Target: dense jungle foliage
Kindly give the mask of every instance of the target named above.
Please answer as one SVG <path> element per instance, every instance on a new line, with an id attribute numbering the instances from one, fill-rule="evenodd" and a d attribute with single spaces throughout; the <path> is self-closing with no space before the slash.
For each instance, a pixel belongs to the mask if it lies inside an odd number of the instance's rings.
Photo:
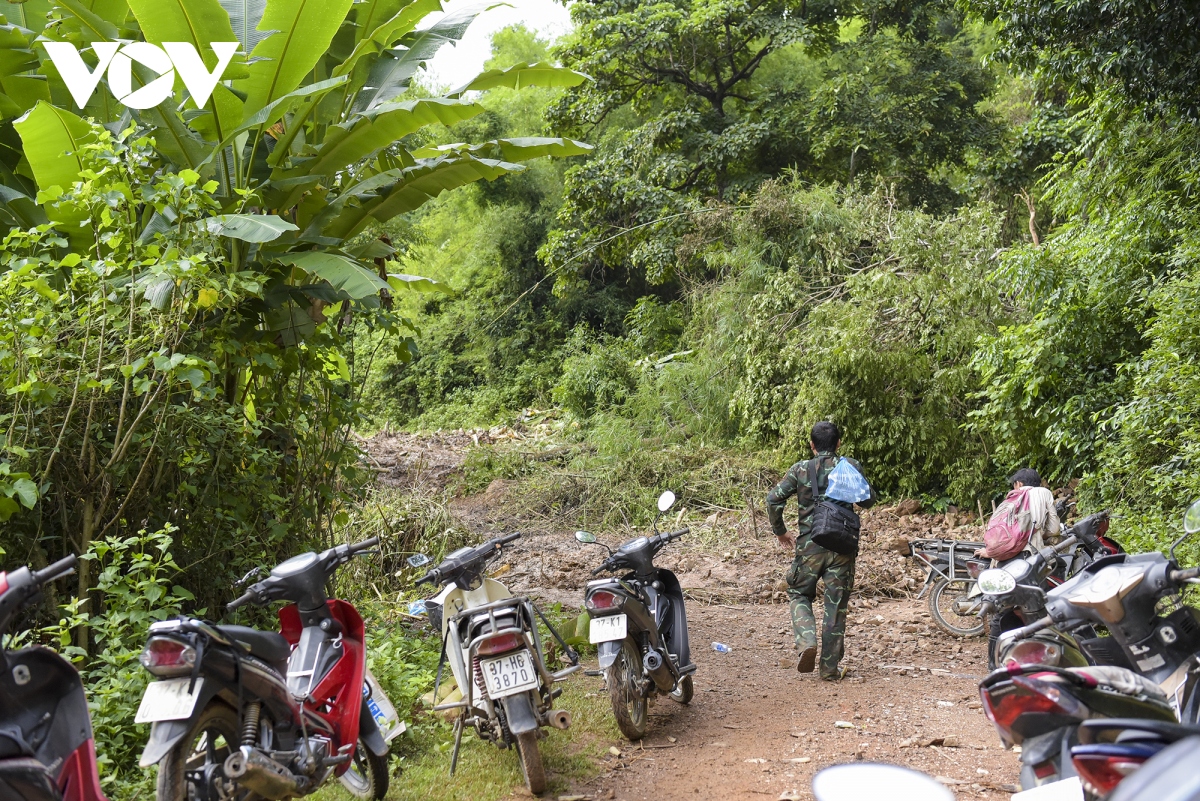
<path id="1" fill-rule="evenodd" d="M 377 374 L 376 422 L 422 427 L 488 424 L 509 419 L 523 406 L 560 407 L 583 425 L 582 437 L 603 448 L 630 447 L 629 429 L 648 445 L 774 453 L 779 466 L 804 453 L 804 433 L 816 419 L 835 419 L 883 492 L 974 508 L 999 493 L 1007 470 L 1031 463 L 1057 487 L 1078 478 L 1086 505 L 1122 507 L 1133 529 L 1156 541 L 1184 503 L 1197 493 L 1196 316 L 1194 114 L 1186 87 L 1196 54 L 1183 9 L 1154 4 L 978 2 L 859 3 L 607 2 L 572 2 L 573 32 L 554 44 L 518 27 L 497 38 L 493 67 L 548 54 L 594 80 L 493 105 L 492 123 L 502 132 L 537 132 L 549 125 L 597 144 L 592 154 L 439 200 L 391 231 L 410 244 L 404 258 L 457 289 L 418 308 L 419 356 Z"/>
<path id="2" fill-rule="evenodd" d="M 758 502 L 757 489 L 806 450 L 805 433 L 817 419 L 833 419 L 883 495 L 920 495 L 933 506 L 985 507 L 1014 467 L 1032 464 L 1056 487 L 1078 478 L 1083 506 L 1117 508 L 1127 546 L 1159 547 L 1173 538 L 1178 512 L 1200 492 L 1200 131 L 1195 104 L 1198 17 L 1188 4 L 1087 0 L 571 0 L 574 29 L 553 43 L 520 26 L 497 33 L 485 73 L 460 88 L 428 86 L 421 68 L 442 45 L 462 38 L 474 11 L 423 24 L 438 0 L 3 0 L 0 9 L 0 545 L 5 567 L 84 554 L 76 584 L 48 597 L 30 635 L 61 644 L 87 674 L 108 789 L 135 798 L 149 779 L 135 768 L 140 734 L 128 724 L 144 678 L 132 663 L 149 622 L 183 610 L 216 616 L 238 575 L 313 546 L 378 533 L 386 540 L 378 566 L 344 579 L 381 602 L 365 608 L 388 694 L 407 709 L 427 687 L 437 650 L 397 626 L 389 599 L 405 584 L 401 554 L 419 547 L 437 554 L 465 540 L 437 498 L 378 493 L 354 433 L 380 427 L 437 428 L 507 423 L 529 406 L 558 415 L 597 479 L 548 485 L 542 507 L 627 523 L 626 494 L 672 481 L 729 507 Z M 67 93 L 38 38 L 89 47 L 94 38 L 195 42 L 238 40 L 242 48 L 208 103 L 130 112 L 101 84 L 82 110 Z M 482 453 L 468 482 L 529 469 L 504 453 Z M 287 49 L 284 29 L 307 43 Z"/>

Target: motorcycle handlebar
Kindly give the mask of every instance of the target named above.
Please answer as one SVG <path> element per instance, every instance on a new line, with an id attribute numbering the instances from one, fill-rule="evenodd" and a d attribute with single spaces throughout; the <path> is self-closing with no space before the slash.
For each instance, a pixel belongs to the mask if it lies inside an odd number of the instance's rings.
<path id="1" fill-rule="evenodd" d="M 1013 640 L 1026 638 L 1040 631 L 1053 625 L 1053 621 L 1050 616 L 1046 616 L 1024 627 L 1012 630 L 1003 635 L 1008 639 Z"/>
<path id="2" fill-rule="evenodd" d="M 349 546 L 349 549 L 352 554 L 368 550 L 378 545 L 380 541 L 380 537 L 376 536 Z"/>
<path id="3" fill-rule="evenodd" d="M 415 581 L 415 585 L 420 585 L 424 583 L 428 583 L 432 584 L 439 572 L 435 570 L 430 570 L 423 576 Z"/>
<path id="4" fill-rule="evenodd" d="M 1168 576 L 1171 581 L 1178 584 L 1195 579 L 1200 577 L 1200 567 L 1189 568 L 1189 569 L 1170 571 Z"/>
<path id="5" fill-rule="evenodd" d="M 1079 539 L 1077 535 L 1071 535 L 1053 547 L 1053 551 L 1061 553 L 1077 543 Z"/>
<path id="6" fill-rule="evenodd" d="M 522 534 L 519 532 L 513 532 L 510 534 L 504 535 L 494 540 L 495 544 L 501 545 L 509 543 L 521 538 Z"/>
<path id="7" fill-rule="evenodd" d="M 34 582 L 39 586 L 64 576 L 71 574 L 74 570 L 78 560 L 75 555 L 70 555 L 41 570 L 33 573 Z"/>
<path id="8" fill-rule="evenodd" d="M 666 542 L 677 539 L 689 533 L 690 533 L 690 527 L 685 527 L 677 531 L 666 534 L 664 540 Z"/>
<path id="9" fill-rule="evenodd" d="M 252 591 L 248 591 L 233 601 L 229 602 L 226 606 L 227 610 L 234 610 L 248 603 L 254 602 L 256 600 L 256 596 Z"/>

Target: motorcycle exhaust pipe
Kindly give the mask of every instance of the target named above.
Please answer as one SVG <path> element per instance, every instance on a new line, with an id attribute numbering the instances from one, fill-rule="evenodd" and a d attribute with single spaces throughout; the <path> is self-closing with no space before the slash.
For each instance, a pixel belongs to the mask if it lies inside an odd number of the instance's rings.
<path id="1" fill-rule="evenodd" d="M 226 777 L 236 782 L 242 787 L 267 799 L 285 799 L 301 793 L 308 782 L 294 774 L 285 767 L 252 748 L 244 745 L 240 750 L 230 755 L 224 765 L 224 772 Z"/>
<path id="2" fill-rule="evenodd" d="M 643 662 L 643 670 L 661 692 L 668 693 L 672 691 L 675 685 L 675 680 L 660 653 L 652 649 L 646 653 Z"/>
<path id="3" fill-rule="evenodd" d="M 551 710 L 548 715 L 550 725 L 561 730 L 567 730 L 571 723 L 571 716 L 569 712 L 565 710 Z"/>

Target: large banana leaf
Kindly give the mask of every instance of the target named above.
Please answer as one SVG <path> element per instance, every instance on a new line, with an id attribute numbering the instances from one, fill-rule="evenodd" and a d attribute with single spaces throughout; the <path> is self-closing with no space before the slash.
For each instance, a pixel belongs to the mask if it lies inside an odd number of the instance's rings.
<path id="1" fill-rule="evenodd" d="M 509 88 L 518 89 L 531 86 L 554 87 L 573 87 L 579 85 L 589 78 L 585 74 L 544 62 L 531 65 L 520 63 L 502 70 L 490 70 L 480 74 L 463 86 L 447 95 L 449 97 L 458 97 L 469 91 L 483 91 L 495 88 Z"/>
<path id="2" fill-rule="evenodd" d="M 127 8 L 123 0 L 56 0 L 55 5 L 62 17 L 62 21 L 55 29 L 56 38 L 60 37 L 82 44 L 97 40 L 115 40 L 120 38 L 119 26 L 124 22 Z"/>
<path id="3" fill-rule="evenodd" d="M 422 148 L 411 151 L 413 158 L 434 158 L 451 153 L 464 153 L 492 155 L 495 150 L 501 158 L 507 161 L 523 161 L 547 156 L 566 157 L 586 154 L 592 150 L 593 146 L 568 138 L 528 137 L 517 137 L 472 144 L 452 144 Z"/>
<path id="4" fill-rule="evenodd" d="M 7 225 L 28 228 L 36 226 L 47 222 L 47 218 L 41 207 L 36 204 L 34 200 L 14 188 L 0 184 L 0 221 Z"/>
<path id="5" fill-rule="evenodd" d="M 430 98 L 386 105 L 346 123 L 330 127 L 315 157 L 311 159 L 297 162 L 297 167 L 290 174 L 332 175 L 347 166 L 363 160 L 405 136 L 427 125 L 438 124 L 449 126 L 473 117 L 483 110 L 479 105 L 441 98 Z"/>
<path id="6" fill-rule="evenodd" d="M 282 263 L 291 265 L 328 282 L 336 289 L 344 292 L 351 298 L 356 300 L 377 294 L 382 289 L 388 289 L 389 285 L 371 270 L 340 254 L 316 251 L 299 252 L 283 254 L 275 258 Z"/>
<path id="7" fill-rule="evenodd" d="M 278 31 L 258 30 L 266 9 L 267 0 L 220 0 L 220 4 L 227 14 L 236 38 L 241 44 L 243 53 L 250 55 L 260 42 Z"/>
<path id="8" fill-rule="evenodd" d="M 350 74 L 364 57 L 376 55 L 391 47 L 415 28 L 419 21 L 430 13 L 441 10 L 441 0 L 378 0 L 365 9 L 360 8 L 357 18 L 359 37 L 351 54 L 335 70 L 333 74 Z M 380 16 L 394 6 L 398 7 L 391 16 Z"/>
<path id="9" fill-rule="evenodd" d="M 46 27 L 48 20 L 47 16 L 53 5 L 53 0 L 25 0 L 25 2 L 17 3 L 9 2 L 4 5 L 5 14 L 10 22 L 35 33 L 39 33 Z"/>
<path id="10" fill-rule="evenodd" d="M 211 68 L 215 57 L 211 57 L 210 42 L 230 42 L 236 38 L 228 15 L 217 0 L 126 0 L 137 20 L 146 41 L 157 44 L 164 42 L 187 42 L 192 44 Z"/>
<path id="11" fill-rule="evenodd" d="M 44 190 L 57 186 L 67 189 L 79 178 L 82 167 L 79 151 L 81 146 L 95 140 L 94 133 L 86 122 L 78 116 L 44 102 L 39 102 L 33 109 L 13 124 L 23 143 L 24 151 L 39 188 Z"/>
<path id="12" fill-rule="evenodd" d="M 423 160 L 412 166 L 380 173 L 346 190 L 339 199 L 313 221 L 305 232 L 306 237 L 318 231 L 324 236 L 340 240 L 346 239 L 361 231 L 372 219 L 383 222 L 399 214 L 414 210 L 443 192 L 480 180 L 492 181 L 503 175 L 524 170 L 522 165 L 487 159 L 479 159 L 469 154 L 455 153 L 435 159 Z"/>
<path id="13" fill-rule="evenodd" d="M 253 243 L 264 243 L 274 241 L 288 231 L 298 231 L 297 226 L 275 215 L 228 214 L 209 218 L 205 221 L 208 229 L 211 233 Z"/>
<path id="14" fill-rule="evenodd" d="M 327 49 L 350 9 L 353 0 L 268 0 L 266 11 L 260 23 L 263 28 L 278 30 L 277 34 L 262 40 L 254 49 L 252 57 L 257 60 L 249 66 L 250 78 L 235 82 L 235 87 L 246 94 L 246 113 L 253 113 L 296 90 Z"/>
<path id="15" fill-rule="evenodd" d="M 474 7 L 448 14 L 429 28 L 411 33 L 402 39 L 398 49 L 381 53 L 369 73 L 365 86 L 358 94 L 352 107 L 353 113 L 362 113 L 391 101 L 406 89 L 415 73 L 446 44 L 460 40 L 472 22 L 484 9 L 480 7 Z"/>

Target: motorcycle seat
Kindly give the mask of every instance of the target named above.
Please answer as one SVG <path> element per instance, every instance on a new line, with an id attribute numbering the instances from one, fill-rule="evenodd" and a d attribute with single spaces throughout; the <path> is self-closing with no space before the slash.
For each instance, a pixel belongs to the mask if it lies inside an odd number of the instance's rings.
<path id="1" fill-rule="evenodd" d="M 1136 697 L 1141 696 L 1165 705 L 1169 703 L 1166 695 L 1160 686 L 1134 671 L 1114 666 L 1088 666 L 1090 667 L 1071 668 L 1070 671 L 1113 689 L 1122 694 Z"/>
<path id="2" fill-rule="evenodd" d="M 291 650 L 289 642 L 278 632 L 262 631 L 248 627 L 233 625 L 221 625 L 218 629 L 231 639 L 248 646 L 251 654 L 273 665 L 286 662 Z"/>

